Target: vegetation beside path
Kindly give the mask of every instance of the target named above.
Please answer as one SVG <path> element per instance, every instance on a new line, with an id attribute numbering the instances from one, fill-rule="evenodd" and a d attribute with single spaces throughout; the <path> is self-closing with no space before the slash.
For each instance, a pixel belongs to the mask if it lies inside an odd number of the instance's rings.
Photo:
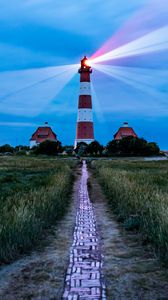
<path id="1" fill-rule="evenodd" d="M 69 201 L 69 195 L 71 194 L 73 177 L 72 172 L 74 165 L 74 161 L 67 161 L 52 159 L 46 159 L 7 157 L 9 158 L 0 158 L 0 246 L 0 262 L 3 263 L 9 262 L 21 254 L 31 249 L 34 243 L 41 238 L 43 230 L 56 222 L 65 212 Z"/>
<path id="2" fill-rule="evenodd" d="M 160 257 L 162 259 L 168 262 L 168 161 L 158 162 L 147 162 L 125 161 L 95 161 L 91 163 L 95 169 L 95 173 L 99 180 L 108 198 L 110 207 L 118 215 L 118 219 L 123 222 L 126 229 L 135 229 L 140 230 L 143 234 L 143 238 L 145 242 L 149 242 L 153 245 L 156 252 Z"/>

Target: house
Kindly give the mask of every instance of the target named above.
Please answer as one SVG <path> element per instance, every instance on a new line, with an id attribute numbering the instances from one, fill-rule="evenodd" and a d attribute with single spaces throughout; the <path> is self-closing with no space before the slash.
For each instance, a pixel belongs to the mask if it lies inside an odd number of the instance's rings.
<path id="1" fill-rule="evenodd" d="M 135 132 L 131 126 L 130 128 L 127 122 L 124 122 L 122 127 L 120 127 L 118 131 L 114 134 L 114 140 L 120 140 L 124 137 L 132 136 L 134 137 L 138 137 L 136 133 Z"/>
<path id="2" fill-rule="evenodd" d="M 33 133 L 31 138 L 30 141 L 30 148 L 31 148 L 38 145 L 42 142 L 46 141 L 47 140 L 53 141 L 57 141 L 57 135 L 55 134 L 50 126 L 48 126 L 48 122 L 45 122 L 45 125 L 37 128 L 37 130 Z"/>

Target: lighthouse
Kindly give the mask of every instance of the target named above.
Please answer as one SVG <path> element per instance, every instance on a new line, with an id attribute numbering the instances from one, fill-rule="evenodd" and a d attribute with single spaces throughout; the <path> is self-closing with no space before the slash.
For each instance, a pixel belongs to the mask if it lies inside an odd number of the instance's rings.
<path id="1" fill-rule="evenodd" d="M 92 72 L 91 65 L 90 67 L 89 61 L 85 55 L 84 57 L 81 61 L 81 65 L 78 71 L 80 75 L 80 88 L 78 104 L 78 108 L 77 125 L 76 132 L 75 147 L 76 149 L 77 143 L 83 142 L 87 144 L 89 144 L 94 141 L 94 129 L 93 125 L 92 104 L 91 90 L 90 79 L 90 75 Z"/>

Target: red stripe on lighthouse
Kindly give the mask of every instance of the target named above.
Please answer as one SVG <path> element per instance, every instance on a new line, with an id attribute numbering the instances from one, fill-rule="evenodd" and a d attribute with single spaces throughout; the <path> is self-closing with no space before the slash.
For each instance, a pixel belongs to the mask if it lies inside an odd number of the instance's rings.
<path id="1" fill-rule="evenodd" d="M 94 138 L 93 127 L 93 122 L 78 122 L 77 125 L 77 136 L 81 138 L 80 139 L 90 140 Z"/>
<path id="2" fill-rule="evenodd" d="M 86 73 L 81 73 L 80 80 L 80 82 L 90 82 L 90 73 L 84 72 Z"/>
<path id="3" fill-rule="evenodd" d="M 78 107 L 79 109 L 84 108 L 88 108 L 92 109 L 92 102 L 91 95 L 80 95 L 79 98 Z"/>

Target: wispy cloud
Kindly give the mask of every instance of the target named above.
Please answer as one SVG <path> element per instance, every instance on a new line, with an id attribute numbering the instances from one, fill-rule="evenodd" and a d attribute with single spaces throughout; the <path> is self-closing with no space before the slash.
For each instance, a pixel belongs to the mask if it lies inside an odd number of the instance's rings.
<path id="1" fill-rule="evenodd" d="M 53 27 L 67 30 L 82 34 L 95 36 L 95 34 L 97 35 L 101 32 L 96 32 L 95 28 L 95 24 L 103 24 L 98 28 L 102 31 L 110 25 L 110 23 L 114 24 L 115 19 L 122 15 L 122 16 L 127 15 L 141 6 L 147 1 L 143 0 L 139 0 L 135 3 L 125 3 L 121 0 L 108 1 L 104 2 L 100 0 L 87 0 L 78 2 L 77 0 L 73 0 L 69 3 L 67 3 L 67 0 L 57 1 L 59 0 L 27 1 L 15 0 L 15 2 L 11 3 L 10 2 L 10 6 L 4 3 L 1 6 L 1 12 L 0 14 L 2 18 L 9 18 L 11 23 L 12 21 L 17 19 L 17 24 L 21 20 L 29 21 L 49 25 Z"/>
<path id="2" fill-rule="evenodd" d="M 13 44 L 12 45 L 10 40 L 9 43 L 0 43 L 0 71 L 6 71 L 10 70 L 24 69 L 28 67 L 35 67 L 52 65 L 59 61 L 60 65 L 62 61 L 65 65 L 65 58 L 60 56 L 55 56 L 51 54 L 38 51 L 38 52 L 30 48 L 27 48 L 23 46 L 18 46 Z"/>
<path id="3" fill-rule="evenodd" d="M 39 125 L 36 123 L 19 122 L 0 122 L 0 126 L 9 127 L 35 127 Z"/>

